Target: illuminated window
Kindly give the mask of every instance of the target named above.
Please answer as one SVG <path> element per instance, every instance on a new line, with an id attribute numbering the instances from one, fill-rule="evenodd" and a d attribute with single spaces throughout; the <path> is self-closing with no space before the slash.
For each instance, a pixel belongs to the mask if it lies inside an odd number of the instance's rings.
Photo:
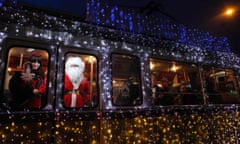
<path id="1" fill-rule="evenodd" d="M 23 108 L 36 108 L 38 109 L 43 107 L 47 102 L 46 87 L 48 71 L 48 60 L 49 56 L 47 51 L 33 48 L 16 47 L 12 47 L 9 51 L 7 60 L 7 66 L 5 74 L 4 87 L 4 103 L 9 106 L 13 109 L 20 110 Z"/>
<path id="2" fill-rule="evenodd" d="M 211 104 L 219 104 L 236 103 L 240 103 L 240 99 L 238 83 L 236 78 L 234 75 L 234 71 L 233 71 L 229 69 L 218 68 L 210 67 L 205 67 L 206 87 L 206 91 L 208 95 L 210 105 Z"/>
<path id="3" fill-rule="evenodd" d="M 201 87 L 199 71 L 197 66 L 193 64 L 186 64 L 173 61 L 165 61 L 151 58 L 150 61 L 151 81 L 152 91 L 152 95 L 154 102 L 155 105 L 183 105 L 202 104 L 203 102 L 202 96 L 201 93 Z"/>
<path id="4" fill-rule="evenodd" d="M 92 55 L 78 54 L 68 53 L 66 56 L 65 66 L 64 85 L 64 93 L 63 98 L 64 106 L 68 108 L 73 108 L 90 107 L 94 107 L 96 106 L 98 101 L 97 94 L 97 61 L 96 57 Z"/>
<path id="5" fill-rule="evenodd" d="M 116 54 L 112 54 L 112 74 L 113 94 L 113 104 L 121 106 L 125 106 L 140 105 L 142 102 L 141 90 L 140 77 L 140 62 L 138 58 L 134 56 Z"/>

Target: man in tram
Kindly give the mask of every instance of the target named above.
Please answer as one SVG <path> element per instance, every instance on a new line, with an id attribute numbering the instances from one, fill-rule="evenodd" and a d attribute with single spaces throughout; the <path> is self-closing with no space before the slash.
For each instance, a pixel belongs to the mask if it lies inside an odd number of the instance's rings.
<path id="1" fill-rule="evenodd" d="M 154 101 L 155 105 L 169 105 L 174 104 L 174 91 L 171 86 L 171 83 L 167 78 L 163 77 L 160 82 L 159 86 L 155 84 L 154 86 L 155 88 L 155 92 Z"/>
<path id="2" fill-rule="evenodd" d="M 83 60 L 79 57 L 75 56 L 71 56 L 69 57 L 68 57 L 66 62 L 65 65 L 64 87 L 64 95 L 63 100 L 64 98 L 64 105 L 65 107 L 74 108 L 84 107 L 88 105 L 90 102 L 90 84 L 89 82 L 84 75 L 85 64 Z"/>

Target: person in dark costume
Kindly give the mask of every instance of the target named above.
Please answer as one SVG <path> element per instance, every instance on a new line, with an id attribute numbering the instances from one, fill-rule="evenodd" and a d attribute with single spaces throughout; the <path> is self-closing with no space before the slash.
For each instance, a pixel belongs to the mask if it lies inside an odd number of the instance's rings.
<path id="1" fill-rule="evenodd" d="M 45 95 L 46 91 L 46 81 L 44 73 L 41 68 L 41 55 L 37 53 L 33 52 L 31 56 L 30 61 L 24 63 L 22 71 L 18 71 L 14 74 L 10 80 L 9 85 L 9 89 L 12 95 L 12 100 L 10 103 L 10 105 L 13 109 L 18 108 L 41 108 L 42 104 L 42 97 Z"/>

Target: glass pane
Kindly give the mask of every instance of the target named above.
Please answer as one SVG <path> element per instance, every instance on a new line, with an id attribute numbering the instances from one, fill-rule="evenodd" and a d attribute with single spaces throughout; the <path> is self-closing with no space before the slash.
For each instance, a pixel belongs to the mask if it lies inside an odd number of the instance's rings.
<path id="1" fill-rule="evenodd" d="M 64 84 L 64 94 L 63 98 L 64 102 L 64 106 L 68 108 L 95 107 L 97 104 L 97 61 L 96 57 L 91 55 L 77 54 L 70 53 L 66 55 L 65 69 Z"/>
<path id="2" fill-rule="evenodd" d="M 152 88 L 152 95 L 154 100 L 154 104 L 157 105 L 180 105 L 187 104 L 185 105 L 194 104 L 201 104 L 203 101 L 201 93 L 201 84 L 200 77 L 198 69 L 196 65 L 193 65 L 175 62 L 165 61 L 160 60 L 151 58 L 150 61 L 151 76 Z"/>
<path id="3" fill-rule="evenodd" d="M 134 56 L 122 55 L 117 54 L 113 54 L 112 57 L 112 74 L 113 94 L 113 104 L 118 105 L 129 106 L 136 105 L 140 105 L 142 102 L 141 90 L 140 79 L 140 62 L 138 58 Z"/>
<path id="4" fill-rule="evenodd" d="M 220 68 L 206 67 L 205 67 L 206 87 L 206 91 L 209 97 L 209 103 L 214 104 L 219 104 L 236 103 L 240 103 L 239 89 L 236 77 L 235 78 L 234 73 L 232 70 Z"/>
<path id="5" fill-rule="evenodd" d="M 47 51 L 32 48 L 14 47 L 10 49 L 8 54 L 7 69 L 6 69 L 4 85 L 4 98 L 5 104 L 9 106 L 13 109 L 30 108 L 40 108 L 44 106 L 47 102 L 46 91 L 46 87 L 48 68 L 48 59 L 49 57 Z"/>

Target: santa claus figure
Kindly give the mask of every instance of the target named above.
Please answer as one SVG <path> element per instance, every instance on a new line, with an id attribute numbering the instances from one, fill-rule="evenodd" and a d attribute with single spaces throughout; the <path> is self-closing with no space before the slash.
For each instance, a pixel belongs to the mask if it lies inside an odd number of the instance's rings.
<path id="1" fill-rule="evenodd" d="M 88 80 L 84 77 L 84 73 L 85 64 L 80 57 L 69 57 L 66 62 L 65 65 L 65 69 L 64 88 L 64 103 L 65 107 L 73 108 L 77 108 L 86 106 L 90 101 L 90 84 Z"/>

